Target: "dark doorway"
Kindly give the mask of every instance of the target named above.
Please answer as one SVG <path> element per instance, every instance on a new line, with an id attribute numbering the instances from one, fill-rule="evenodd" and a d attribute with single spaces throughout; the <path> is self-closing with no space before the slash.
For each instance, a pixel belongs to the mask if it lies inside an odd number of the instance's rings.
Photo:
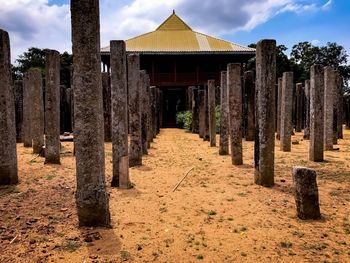
<path id="1" fill-rule="evenodd" d="M 187 87 L 176 87 L 172 88 L 162 88 L 163 94 L 163 127 L 169 128 L 173 128 L 178 127 L 176 123 L 176 115 L 178 112 L 185 111 L 186 109 L 186 93 Z"/>

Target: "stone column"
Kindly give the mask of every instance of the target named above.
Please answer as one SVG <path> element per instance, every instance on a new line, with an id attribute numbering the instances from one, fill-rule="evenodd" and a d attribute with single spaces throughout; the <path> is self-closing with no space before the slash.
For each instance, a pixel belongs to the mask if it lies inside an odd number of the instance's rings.
<path id="1" fill-rule="evenodd" d="M 333 117 L 334 111 L 334 95 L 336 88 L 336 80 L 335 71 L 331 68 L 333 67 L 325 67 L 324 70 L 324 150 L 333 150 L 333 129 L 334 121 Z"/>
<path id="2" fill-rule="evenodd" d="M 109 197 L 105 185 L 105 162 L 104 139 L 103 98 L 101 71 L 100 48 L 99 7 L 99 0 L 71 0 L 72 43 L 74 72 L 73 75 L 74 97 L 74 137 L 76 152 L 76 169 L 77 179 L 76 202 L 78 212 L 79 226 L 110 226 Z"/>
<path id="3" fill-rule="evenodd" d="M 302 122 L 303 114 L 302 110 L 303 104 L 303 90 L 302 83 L 297 83 L 296 86 L 296 132 L 301 132 L 302 130 Z"/>
<path id="4" fill-rule="evenodd" d="M 150 86 L 150 92 L 152 112 L 151 118 L 152 124 L 153 138 L 156 138 L 157 133 L 156 116 L 156 87 L 152 86 L 151 88 Z"/>
<path id="5" fill-rule="evenodd" d="M 148 110 L 147 108 L 149 103 L 148 100 L 147 85 L 147 81 L 148 75 L 147 75 L 145 70 L 141 70 L 140 73 L 140 92 L 141 112 L 141 125 L 142 145 L 142 153 L 146 155 L 148 154 L 148 140 L 147 142 L 148 134 Z"/>
<path id="6" fill-rule="evenodd" d="M 209 126 L 209 115 L 208 98 L 208 88 L 205 84 L 204 86 L 204 109 L 205 107 L 204 122 L 205 124 L 204 129 L 203 140 L 206 141 L 210 141 Z"/>
<path id="7" fill-rule="evenodd" d="M 108 73 L 101 73 L 102 77 L 103 98 L 103 102 L 104 120 L 104 141 L 106 142 L 110 142 L 112 141 L 112 137 L 111 132 L 112 134 L 111 121 L 111 90 L 110 77 Z"/>
<path id="8" fill-rule="evenodd" d="M 244 73 L 244 89 L 246 94 L 247 106 L 247 123 L 245 137 L 246 141 L 254 141 L 255 135 L 255 90 L 254 75 L 253 71 L 248 71 Z"/>
<path id="9" fill-rule="evenodd" d="M 337 72 L 336 77 L 336 83 L 337 83 L 336 87 L 337 91 L 336 92 L 336 96 L 337 98 L 335 104 L 336 102 L 337 120 L 337 138 L 339 139 L 343 139 L 343 129 L 344 111 L 343 92 L 343 82 L 342 78 L 339 73 L 340 72 Z"/>
<path id="10" fill-rule="evenodd" d="M 198 90 L 198 95 L 199 113 L 198 111 L 199 118 L 198 116 L 199 122 L 199 136 L 200 138 L 204 138 L 205 130 L 205 101 L 204 97 L 205 95 L 205 91 L 203 90 Z"/>
<path id="11" fill-rule="evenodd" d="M 220 131 L 219 154 L 222 155 L 228 155 L 229 153 L 229 112 L 228 99 L 227 78 L 227 72 L 222 70 L 221 75 L 221 82 L 220 89 L 221 87 L 220 98 Z"/>
<path id="12" fill-rule="evenodd" d="M 153 133 L 152 124 L 152 110 L 151 103 L 150 84 L 150 77 L 147 73 L 146 78 L 146 109 L 145 109 L 147 112 L 147 148 L 150 149 L 151 147 L 151 143 L 153 140 L 152 131 Z"/>
<path id="13" fill-rule="evenodd" d="M 320 162 L 324 160 L 323 143 L 324 145 L 324 73 L 323 69 L 321 65 L 312 65 L 310 71 L 310 130 L 310 134 L 309 157 L 310 161 Z"/>
<path id="14" fill-rule="evenodd" d="M 278 94 L 277 95 L 277 109 L 276 116 L 277 114 L 277 119 L 276 126 L 277 124 L 276 131 L 276 139 L 280 140 L 280 136 L 281 120 L 281 109 L 282 101 L 281 103 L 282 97 L 282 78 L 278 78 L 277 90 Z"/>
<path id="15" fill-rule="evenodd" d="M 31 94 L 30 96 L 32 101 L 31 108 L 31 125 L 32 145 L 34 154 L 43 154 L 44 138 L 44 113 L 43 96 L 42 83 L 41 70 L 38 68 L 33 68 L 29 70 L 28 75 Z"/>
<path id="16" fill-rule="evenodd" d="M 132 167 L 142 165 L 142 147 L 141 124 L 141 111 L 140 88 L 140 62 L 139 55 L 132 54 L 128 56 L 128 79 L 129 111 L 130 133 L 129 158 L 129 166 Z"/>
<path id="17" fill-rule="evenodd" d="M 128 144 L 128 120 L 127 116 L 128 108 L 127 81 L 126 58 L 126 47 L 124 41 L 110 41 L 110 47 L 111 55 L 110 59 L 111 73 L 111 99 L 112 121 L 112 141 L 113 163 L 113 173 L 111 185 L 113 187 L 119 187 L 123 189 L 131 188 L 131 183 L 129 177 L 129 167 Z"/>
<path id="18" fill-rule="evenodd" d="M 305 83 L 305 120 L 304 135 L 304 139 L 307 139 L 307 141 L 310 137 L 310 80 L 306 80 Z"/>
<path id="19" fill-rule="evenodd" d="M 15 109 L 14 94 L 12 88 L 11 57 L 9 36 L 7 32 L 0 29 L 0 150 L 0 185 L 18 184 L 18 178 L 17 155 L 16 146 L 16 134 Z"/>
<path id="20" fill-rule="evenodd" d="M 242 98 L 241 75 L 241 64 L 236 63 L 236 64 L 231 63 L 227 65 L 227 82 L 228 96 L 229 116 L 229 120 L 231 148 L 231 156 L 233 165 L 239 165 L 243 164 L 242 143 Z"/>
<path id="21" fill-rule="evenodd" d="M 284 72 L 282 80 L 281 99 L 280 126 L 280 150 L 286 152 L 290 152 L 291 150 L 292 115 L 293 91 L 293 72 Z"/>
<path id="22" fill-rule="evenodd" d="M 192 126 L 191 128 L 193 133 L 198 133 L 199 131 L 199 109 L 198 92 L 198 88 L 193 88 L 192 93 L 192 98 L 191 96 L 192 104 L 191 102 L 192 108 Z"/>
<path id="23" fill-rule="evenodd" d="M 46 53 L 46 70 L 45 105 L 45 164 L 60 164 L 60 55 L 58 51 L 52 50 L 48 50 Z"/>
<path id="24" fill-rule="evenodd" d="M 15 105 L 16 133 L 16 142 L 19 143 L 23 142 L 23 134 L 22 130 L 23 124 L 23 81 L 17 80 L 15 81 L 14 82 L 14 95 Z"/>
<path id="25" fill-rule="evenodd" d="M 274 185 L 274 167 L 275 127 L 275 92 L 276 70 L 276 40 L 262 40 L 258 42 L 256 52 L 256 126 L 255 147 L 255 151 L 254 155 L 255 159 L 255 183 L 264 186 L 270 186 Z"/>
<path id="26" fill-rule="evenodd" d="M 215 84 L 215 80 L 208 80 L 208 107 L 209 127 L 209 131 L 210 143 L 210 147 L 215 147 L 216 145 L 216 125 L 215 106 Z"/>
<path id="27" fill-rule="evenodd" d="M 29 85 L 29 82 L 28 73 L 25 73 L 23 79 L 23 123 L 22 127 L 23 135 L 23 141 L 24 147 L 32 147 L 31 125 L 32 124 L 31 117 L 32 117 L 31 110 L 32 103 L 31 102 L 31 85 Z"/>
<path id="28" fill-rule="evenodd" d="M 297 210 L 297 216 L 301 219 L 305 220 L 310 219 L 320 219 L 321 217 L 319 203 L 318 190 L 316 178 L 316 173 L 314 170 L 303 167 L 293 167 L 293 183 L 294 193 Z"/>

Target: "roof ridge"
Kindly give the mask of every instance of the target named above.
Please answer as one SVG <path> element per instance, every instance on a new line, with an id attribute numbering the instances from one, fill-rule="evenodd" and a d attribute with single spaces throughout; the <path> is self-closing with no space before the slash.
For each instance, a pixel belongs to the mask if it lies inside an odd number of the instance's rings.
<path id="1" fill-rule="evenodd" d="M 178 16 L 175 12 L 175 10 L 173 10 L 173 13 L 160 25 L 158 27 L 155 31 L 162 30 L 188 30 L 193 31 L 191 27 Z M 171 21 L 171 20 L 175 20 L 173 21 L 172 22 L 173 25 L 171 25 Z M 175 27 L 173 28 L 172 26 L 174 26 L 175 23 Z M 176 24 L 177 23 L 179 24 Z"/>

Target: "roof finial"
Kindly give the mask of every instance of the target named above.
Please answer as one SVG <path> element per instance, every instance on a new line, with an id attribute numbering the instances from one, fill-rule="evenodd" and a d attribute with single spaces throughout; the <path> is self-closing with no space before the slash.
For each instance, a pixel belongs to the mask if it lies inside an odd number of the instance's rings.
<path id="1" fill-rule="evenodd" d="M 175 14 L 175 10 L 173 8 L 173 14 Z"/>

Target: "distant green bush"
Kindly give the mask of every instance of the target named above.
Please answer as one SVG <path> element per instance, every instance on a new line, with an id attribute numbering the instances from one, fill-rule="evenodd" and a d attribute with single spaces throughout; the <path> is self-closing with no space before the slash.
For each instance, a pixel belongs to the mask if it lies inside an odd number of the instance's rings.
<path id="1" fill-rule="evenodd" d="M 216 126 L 216 132 L 219 133 L 220 131 L 220 124 L 221 116 L 220 105 L 217 105 L 215 109 Z"/>
<path id="2" fill-rule="evenodd" d="M 182 112 L 178 112 L 176 116 L 176 122 L 180 127 L 185 129 L 189 131 L 191 130 L 192 120 L 192 113 L 189 111 L 184 111 Z"/>

